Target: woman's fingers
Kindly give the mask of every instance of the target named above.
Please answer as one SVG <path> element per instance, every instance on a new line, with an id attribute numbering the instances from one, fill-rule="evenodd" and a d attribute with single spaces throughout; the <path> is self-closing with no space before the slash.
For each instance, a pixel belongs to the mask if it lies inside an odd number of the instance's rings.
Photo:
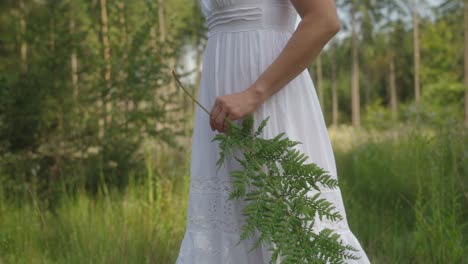
<path id="1" fill-rule="evenodd" d="M 226 112 L 222 104 L 219 99 L 217 99 L 210 114 L 210 125 L 212 128 L 212 130 L 217 130 L 221 133 L 222 129 L 223 123 L 222 125 L 223 120 L 227 113 Z"/>
<path id="2" fill-rule="evenodd" d="M 212 130 L 215 130 L 215 119 L 217 115 L 218 115 L 220 110 L 219 105 L 219 104 L 218 100 L 216 100 L 214 105 L 210 113 L 210 125 Z"/>
<path id="3" fill-rule="evenodd" d="M 214 124 L 214 120 L 210 115 L 210 121 L 209 121 L 211 129 L 214 131 L 215 127 Z"/>
<path id="4" fill-rule="evenodd" d="M 224 131 L 223 130 L 223 125 L 225 116 L 226 118 L 227 112 L 225 111 L 220 106 L 221 110 L 216 116 L 214 120 L 214 124 L 216 129 L 220 132 Z"/>
<path id="5" fill-rule="evenodd" d="M 225 120 L 227 119 L 229 120 L 230 119 L 229 116 L 230 116 L 229 113 L 230 112 L 226 113 L 226 115 L 222 122 L 222 131 L 220 132 L 224 132 L 222 133 L 226 132 L 229 125 L 227 121 Z"/>
<path id="6" fill-rule="evenodd" d="M 236 113 L 230 109 L 233 109 L 227 105 L 226 98 L 222 97 L 217 97 L 215 101 L 215 103 L 210 113 L 210 125 L 212 130 L 218 130 L 218 131 L 223 133 L 227 131 L 229 126 L 229 122 L 227 120 L 231 121 L 231 122 L 239 118 L 237 113 Z"/>

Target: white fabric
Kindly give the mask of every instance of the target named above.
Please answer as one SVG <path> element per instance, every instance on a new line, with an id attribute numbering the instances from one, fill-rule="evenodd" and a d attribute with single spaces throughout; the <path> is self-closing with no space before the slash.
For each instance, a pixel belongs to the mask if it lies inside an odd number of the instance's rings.
<path id="1" fill-rule="evenodd" d="M 210 110 L 217 96 L 241 91 L 249 87 L 264 70 L 273 62 L 287 42 L 295 28 L 297 12 L 288 0 L 200 0 L 208 29 L 208 41 L 203 57 L 203 67 L 198 100 Z M 218 143 L 211 141 L 217 132 L 210 129 L 208 115 L 197 107 L 193 135 L 190 174 L 190 187 L 185 235 L 181 244 L 176 264 L 269 264 L 271 253 L 266 245 L 262 245 L 252 252 L 248 252 L 256 238 L 245 240 L 238 244 L 241 228 L 245 221 L 242 211 L 245 201 L 227 199 L 232 188 L 229 171 L 240 167 L 231 160 L 217 172 L 216 165 L 219 155 Z M 271 116 L 262 137 L 271 138 L 283 131 L 291 139 L 303 142 L 297 147 L 310 157 L 308 162 L 313 162 L 328 171 L 336 178 L 335 160 L 327 130 L 313 83 L 307 70 L 304 71 L 260 106 L 254 114 L 256 128 L 260 121 Z M 348 227 L 340 189 L 324 190 L 322 195 L 334 204 L 344 218 L 341 222 L 317 221 L 317 231 L 325 227 L 331 228 L 340 234 L 344 242 L 359 249 L 360 260 L 346 262 L 358 264 L 370 263 L 360 244 Z M 316 192 L 311 189 L 310 196 Z"/>

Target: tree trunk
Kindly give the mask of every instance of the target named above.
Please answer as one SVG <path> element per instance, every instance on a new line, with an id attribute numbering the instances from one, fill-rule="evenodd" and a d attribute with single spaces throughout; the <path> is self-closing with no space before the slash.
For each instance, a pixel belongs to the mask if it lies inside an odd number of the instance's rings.
<path id="1" fill-rule="evenodd" d="M 202 70 L 202 50 L 200 41 L 200 37 L 198 33 L 195 28 L 192 36 L 195 49 L 195 69 L 194 73 L 195 75 L 194 90 L 193 94 L 196 99 L 198 96 L 200 85 L 201 76 Z M 196 103 L 192 100 L 188 100 L 188 103 L 185 103 L 186 106 L 190 107 L 190 111 L 188 114 L 186 111 L 186 115 L 190 114 L 193 118 L 194 117 L 196 108 Z M 190 126 L 187 126 L 186 122 L 184 122 L 184 127 L 185 135 L 189 135 L 189 130 Z"/>
<path id="2" fill-rule="evenodd" d="M 397 108 L 397 98 L 396 83 L 395 62 L 395 57 L 393 53 L 394 52 L 390 52 L 389 79 L 389 86 L 390 102 L 392 118 L 395 122 L 398 118 L 397 113 L 398 115 Z"/>
<path id="3" fill-rule="evenodd" d="M 161 43 L 166 43 L 169 39 L 168 32 L 167 27 L 168 29 L 166 18 L 166 7 L 165 3 L 169 3 L 167 1 L 165 2 L 162 0 L 158 0 L 158 7 L 159 29 L 159 35 Z M 174 99 L 169 102 L 165 107 L 171 110 L 177 108 L 180 103 L 184 101 L 185 96 L 182 92 L 174 94 L 178 90 L 174 79 L 170 78 L 168 86 L 165 90 L 168 96 L 174 95 Z M 166 58 L 164 59 L 163 63 L 169 67 L 166 73 L 168 76 L 172 76 L 172 69 L 176 70 L 175 69 L 177 64 L 177 56 Z M 172 111 L 168 113 L 169 120 L 179 120 L 183 112 Z M 183 129 L 183 124 L 175 124 L 167 124 L 171 127 L 177 129 Z M 173 53 L 173 46 L 168 46 L 167 52 Z"/>
<path id="4" fill-rule="evenodd" d="M 158 53 L 158 41 L 157 36 L 158 38 L 158 23 L 155 22 L 151 27 L 150 32 L 150 39 L 151 51 L 152 55 L 156 58 Z M 155 87 L 153 91 L 154 91 L 154 96 L 153 94 L 154 102 L 155 104 L 159 103 L 157 101 L 161 95 L 160 96 L 160 91 Z M 137 109 L 142 109 L 144 105 L 139 102 L 137 102 Z M 160 125 L 158 122 L 155 127 L 158 129 Z M 160 8 L 158 4 L 158 9 Z"/>
<path id="5" fill-rule="evenodd" d="M 395 51 L 394 53 L 395 45 L 393 39 L 394 30 L 389 30 L 387 34 L 388 48 L 387 52 L 389 63 L 389 67 L 388 92 L 390 99 L 390 108 L 392 120 L 395 121 L 398 119 L 398 101 L 396 83 L 395 57 Z M 391 8 L 387 8 L 386 18 L 391 19 Z"/>
<path id="6" fill-rule="evenodd" d="M 77 99 L 79 94 L 78 81 L 78 61 L 76 48 L 75 37 L 75 30 L 76 32 L 75 25 L 75 17 L 74 0 L 72 0 L 70 6 L 70 20 L 69 27 L 70 33 L 72 40 L 72 46 L 70 58 L 71 75 L 71 79 L 73 91 L 73 95 L 75 99 Z"/>
<path id="7" fill-rule="evenodd" d="M 414 80 L 415 98 L 416 104 L 419 104 L 420 100 L 420 56 L 419 33 L 419 16 L 417 10 L 417 0 L 413 0 L 413 6 L 412 10 L 413 16 L 413 28 L 414 62 Z"/>
<path id="8" fill-rule="evenodd" d="M 51 154 L 53 160 L 53 164 L 49 166 L 50 178 L 50 182 L 55 182 L 59 180 L 61 167 L 61 159 L 64 154 L 65 145 L 64 138 L 64 122 L 63 111 L 57 111 L 56 122 L 57 120 L 57 127 L 55 132 L 57 136 L 56 138 L 52 139 L 55 147 Z M 49 45 L 51 60 L 56 60 L 57 55 L 55 51 L 56 51 L 56 34 L 55 5 L 49 5 L 50 10 L 49 21 Z M 56 75 L 53 73 L 53 77 L 49 80 L 50 84 L 53 89 L 57 89 L 57 84 Z M 55 73 L 57 69 L 57 64 L 54 62 L 51 67 L 51 71 Z"/>
<path id="9" fill-rule="evenodd" d="M 156 25 L 153 25 L 150 30 L 150 35 L 151 51 L 155 56 L 157 53 L 157 31 Z"/>
<path id="10" fill-rule="evenodd" d="M 110 80 L 111 76 L 110 55 L 110 47 L 108 33 L 108 22 L 107 11 L 106 0 L 100 0 L 101 14 L 101 20 L 102 42 L 103 50 L 105 65 L 104 74 L 104 78 L 106 85 L 106 90 L 98 101 L 98 105 L 102 110 L 102 115 L 99 121 L 99 137 L 103 139 L 105 129 L 110 121 L 108 115 L 108 113 L 112 110 L 112 106 L 109 99 L 111 85 Z"/>
<path id="11" fill-rule="evenodd" d="M 160 41 L 163 42 L 166 40 L 166 30 L 165 19 L 165 15 L 163 3 L 163 0 L 158 0 L 158 9 L 159 27 L 159 33 Z"/>
<path id="12" fill-rule="evenodd" d="M 20 32 L 20 38 L 21 42 L 20 47 L 21 63 L 21 67 L 23 71 L 27 71 L 27 61 L 28 45 L 26 41 L 25 34 L 26 36 L 26 13 L 23 0 L 19 0 L 18 5 L 19 3 L 19 12 Z"/>
<path id="13" fill-rule="evenodd" d="M 339 123 L 338 116 L 338 101 L 337 80 L 337 73 L 336 52 L 336 46 L 334 46 L 332 51 L 334 56 L 332 60 L 332 72 L 331 76 L 332 80 L 331 79 L 332 97 L 332 124 L 334 127 L 338 126 L 338 121 Z"/>
<path id="14" fill-rule="evenodd" d="M 123 0 L 119 0 L 118 4 L 117 2 L 119 13 L 119 22 L 121 29 L 121 38 L 122 60 L 122 66 L 119 71 L 118 76 L 119 84 L 125 88 L 127 84 L 128 72 L 128 40 L 126 20 L 125 13 L 125 4 Z M 119 109 L 122 109 L 125 114 L 130 111 L 131 111 L 132 107 L 132 102 L 130 98 L 127 98 L 123 100 L 119 100 Z M 125 127 L 128 127 L 127 119 L 125 119 Z"/>
<path id="15" fill-rule="evenodd" d="M 196 53 L 196 60 L 195 79 L 195 90 L 194 94 L 197 98 L 198 96 L 200 83 L 202 70 L 202 52 L 197 46 Z M 195 106 L 195 102 L 192 102 L 193 106 L 192 108 L 193 110 Z"/>
<path id="16" fill-rule="evenodd" d="M 54 52 L 55 50 L 55 44 L 56 40 L 55 31 L 55 27 L 56 27 L 54 10 L 51 10 L 50 23 L 50 30 L 49 35 L 50 33 L 49 40 L 49 46 L 51 51 Z M 52 5 L 52 9 L 54 8 Z"/>
<path id="17" fill-rule="evenodd" d="M 360 127 L 360 110 L 359 75 L 358 43 L 358 39 L 356 25 L 356 8 L 357 8 L 355 3 L 353 3 L 352 10 L 352 45 L 352 90 L 351 97 L 352 123 L 354 127 Z"/>
<path id="18" fill-rule="evenodd" d="M 126 70 L 128 66 L 128 41 L 127 28 L 125 14 L 125 5 L 124 1 L 120 0 L 117 5 L 118 5 L 119 13 L 119 21 L 121 29 L 121 43 L 120 43 L 123 50 L 122 55 L 123 53 L 123 57 L 122 59 L 124 68 L 123 66 L 119 72 L 119 78 L 121 81 L 125 81 L 127 77 L 127 73 Z"/>
<path id="19" fill-rule="evenodd" d="M 465 118 L 464 122 L 466 127 L 468 127 L 468 0 L 465 0 L 464 3 L 464 60 L 465 66 L 464 73 L 465 93 Z"/>
<path id="20" fill-rule="evenodd" d="M 322 111 L 323 114 L 325 112 L 324 103 L 324 97 L 323 82 L 322 63 L 320 53 L 319 55 L 316 62 L 317 64 L 317 86 L 319 95 L 319 99 Z"/>

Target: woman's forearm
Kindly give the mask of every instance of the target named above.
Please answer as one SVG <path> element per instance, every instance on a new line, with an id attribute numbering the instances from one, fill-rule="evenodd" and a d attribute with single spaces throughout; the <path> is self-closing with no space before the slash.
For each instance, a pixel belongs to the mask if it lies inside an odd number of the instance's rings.
<path id="1" fill-rule="evenodd" d="M 340 25 L 334 0 L 290 0 L 298 12 L 302 19 L 297 28 L 288 41 L 283 49 L 278 56 L 249 88 L 237 93 L 217 96 L 210 114 L 210 125 L 212 129 L 221 132 L 226 132 L 225 118 L 232 121 L 239 119 L 254 111 L 267 99 L 283 87 L 303 71 L 311 61 L 315 59 L 326 44 L 339 30 Z"/>
<path id="2" fill-rule="evenodd" d="M 261 102 L 266 100 L 297 76 L 319 55 L 321 50 L 327 43 L 340 29 L 340 24 L 336 12 L 336 7 L 333 0 L 319 0 L 315 1 L 305 0 L 291 0 L 302 19 L 298 26 L 279 55 L 258 78 L 253 85 L 249 88 L 256 98 Z"/>

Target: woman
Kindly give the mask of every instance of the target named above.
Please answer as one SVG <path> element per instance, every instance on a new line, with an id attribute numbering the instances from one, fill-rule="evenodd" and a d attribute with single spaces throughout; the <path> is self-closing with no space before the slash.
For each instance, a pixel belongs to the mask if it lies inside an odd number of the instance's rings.
<path id="1" fill-rule="evenodd" d="M 326 43 L 339 31 L 340 26 L 334 0 L 199 0 L 208 30 L 208 40 L 203 59 L 203 68 L 198 99 L 201 104 L 212 108 L 209 116 L 197 107 L 192 146 L 190 186 L 186 229 L 176 264 L 268 264 L 272 254 L 263 244 L 249 253 L 255 238 L 244 240 L 236 246 L 245 219 L 242 213 L 245 201 L 227 199 L 232 188 L 229 172 L 237 166 L 230 161 L 217 172 L 216 167 L 219 151 L 217 144 L 211 141 L 216 134 L 226 132 L 227 128 L 224 117 L 234 122 L 253 112 L 256 128 L 265 117 L 271 116 L 261 136 L 270 139 L 283 131 L 292 140 L 300 141 L 299 149 L 309 157 L 308 162 L 315 163 L 337 178 L 334 157 L 320 105 L 310 76 L 306 68 L 318 55 Z M 343 242 L 360 250 L 356 253 L 361 259 L 347 263 L 370 263 L 359 242 L 348 227 L 340 189 L 324 190 L 321 196 L 332 202 L 344 218 L 338 222 L 322 221 L 316 222 L 318 230 L 325 227 L 334 229 L 341 237 Z M 295 29 L 297 14 L 303 19 Z"/>

